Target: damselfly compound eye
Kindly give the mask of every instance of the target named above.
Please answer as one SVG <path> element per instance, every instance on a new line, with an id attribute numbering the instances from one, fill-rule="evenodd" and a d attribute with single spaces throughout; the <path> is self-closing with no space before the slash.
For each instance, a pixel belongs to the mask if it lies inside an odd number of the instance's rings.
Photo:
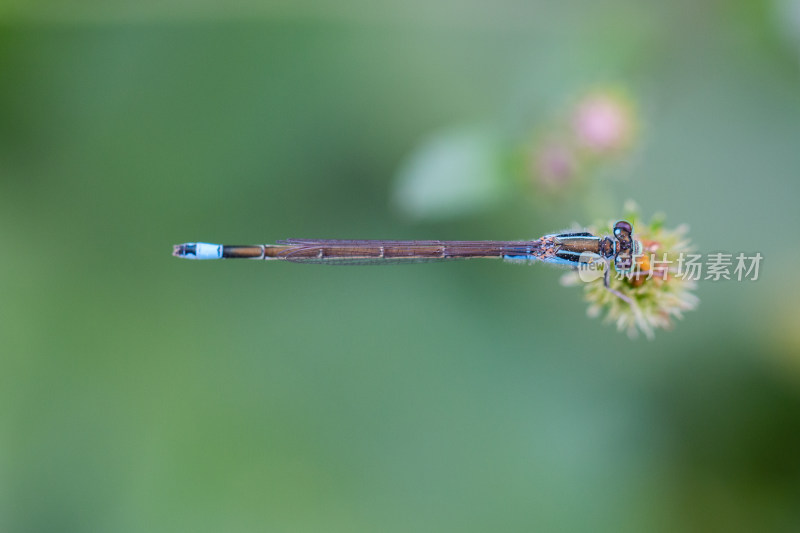
<path id="1" fill-rule="evenodd" d="M 616 223 L 614 229 L 614 234 L 617 235 L 619 234 L 619 229 L 629 234 L 633 234 L 633 229 L 631 224 L 626 221 L 622 220 Z"/>

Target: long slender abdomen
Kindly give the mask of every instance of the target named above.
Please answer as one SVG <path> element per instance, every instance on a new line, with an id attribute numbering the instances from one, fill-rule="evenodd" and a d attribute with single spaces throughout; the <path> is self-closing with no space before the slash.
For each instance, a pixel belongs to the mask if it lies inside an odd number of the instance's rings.
<path id="1" fill-rule="evenodd" d="M 221 245 L 206 243 L 188 243 L 175 246 L 173 255 L 190 259 L 253 259 L 280 260 L 302 263 L 349 264 L 369 264 L 435 261 L 472 258 L 484 258 L 517 256 L 526 257 L 539 253 L 542 241 L 393 241 L 371 240 L 307 240 L 291 239 L 268 245 Z"/>
<path id="2" fill-rule="evenodd" d="M 529 253 L 536 246 L 536 242 L 520 241 L 350 241 L 328 240 L 288 240 L 265 248 L 265 257 L 303 263 L 357 264 L 409 262 L 417 262 L 484 257 L 501 257 L 509 253 Z"/>

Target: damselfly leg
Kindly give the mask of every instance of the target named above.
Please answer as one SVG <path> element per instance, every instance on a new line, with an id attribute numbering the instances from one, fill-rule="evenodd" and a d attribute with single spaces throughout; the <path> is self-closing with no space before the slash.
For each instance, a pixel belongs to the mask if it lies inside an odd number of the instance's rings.
<path id="1" fill-rule="evenodd" d="M 607 290 L 627 303 L 633 307 L 635 307 L 635 302 L 629 297 L 625 295 L 619 291 L 610 286 L 610 273 L 611 267 L 610 262 L 606 262 L 604 273 L 604 285 Z"/>

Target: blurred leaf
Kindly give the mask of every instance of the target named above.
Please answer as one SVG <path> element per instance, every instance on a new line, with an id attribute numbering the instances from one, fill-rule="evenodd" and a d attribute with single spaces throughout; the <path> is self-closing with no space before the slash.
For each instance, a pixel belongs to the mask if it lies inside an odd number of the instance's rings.
<path id="1" fill-rule="evenodd" d="M 416 149 L 402 166 L 396 178 L 393 200 L 397 208 L 410 217 L 417 219 L 439 219 L 462 215 L 487 209 L 503 198 L 507 190 L 503 175 L 503 154 L 496 139 L 484 131 L 475 128 L 451 130 L 432 137 Z"/>

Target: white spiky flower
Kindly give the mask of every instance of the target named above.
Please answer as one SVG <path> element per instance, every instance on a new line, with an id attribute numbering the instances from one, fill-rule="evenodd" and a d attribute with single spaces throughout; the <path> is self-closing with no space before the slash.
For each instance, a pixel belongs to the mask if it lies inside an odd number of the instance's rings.
<path id="1" fill-rule="evenodd" d="M 699 300 L 694 293 L 696 282 L 678 273 L 681 257 L 692 250 L 687 234 L 689 226 L 683 225 L 673 229 L 664 228 L 664 216 L 656 216 L 646 224 L 640 219 L 637 205 L 630 201 L 625 204 L 625 219 L 633 225 L 636 238 L 641 241 L 643 250 L 636 260 L 636 267 L 630 275 L 611 275 L 610 286 L 629 298 L 633 303 L 626 302 L 605 288 L 602 279 L 586 283 L 582 281 L 577 272 L 570 272 L 562 277 L 562 284 L 568 286 L 584 285 L 584 298 L 590 303 L 587 312 L 592 317 L 600 316 L 605 309 L 605 322 L 615 323 L 618 330 L 627 332 L 630 337 L 636 337 L 640 331 L 649 338 L 653 338 L 655 329 L 671 329 L 674 319 L 681 319 L 684 313 L 697 307 Z M 611 234 L 612 222 L 605 227 L 598 226 L 599 234 Z"/>

